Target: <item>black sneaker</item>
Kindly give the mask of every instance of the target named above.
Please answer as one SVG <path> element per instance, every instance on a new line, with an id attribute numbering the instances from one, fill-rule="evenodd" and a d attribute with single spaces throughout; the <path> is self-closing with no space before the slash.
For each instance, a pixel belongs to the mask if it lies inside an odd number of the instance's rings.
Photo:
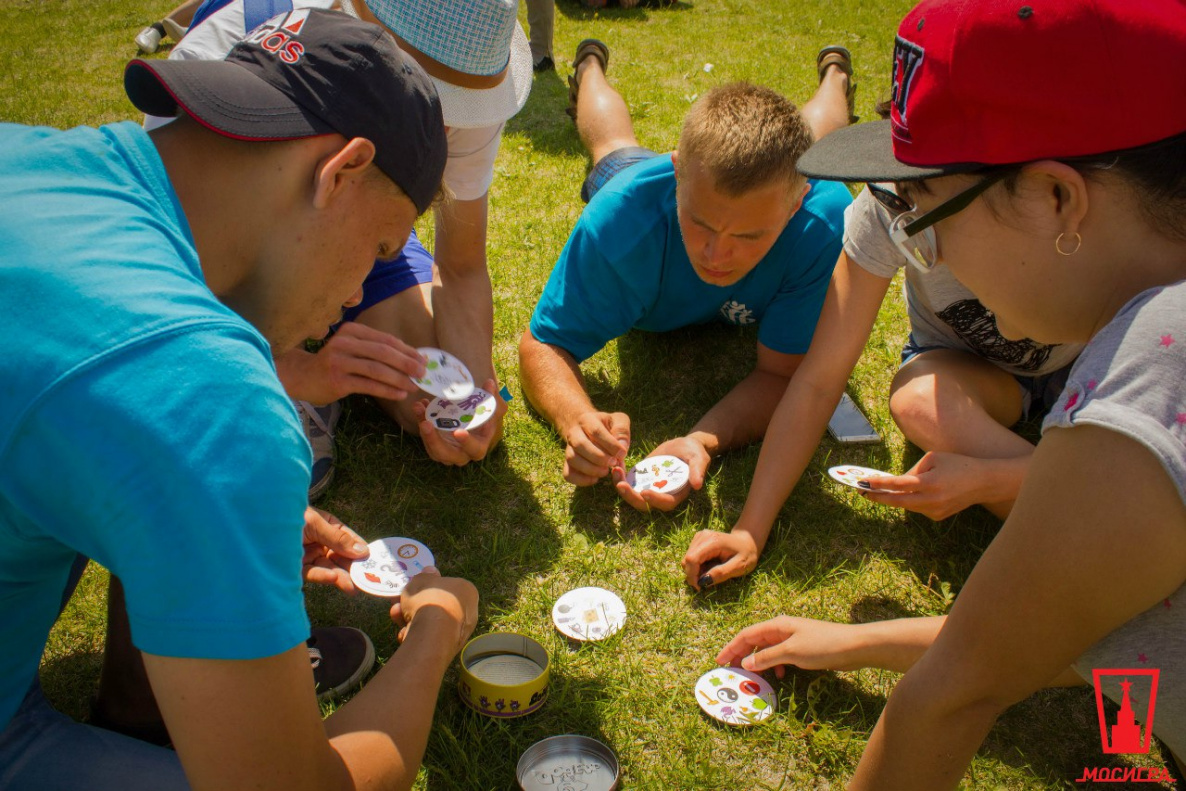
<path id="1" fill-rule="evenodd" d="M 540 73 L 555 70 L 555 64 L 553 58 L 549 56 L 544 56 L 533 64 L 533 72 Z"/>
<path id="2" fill-rule="evenodd" d="M 349 627 L 312 628 L 311 637 L 306 641 L 319 703 L 332 700 L 360 685 L 363 679 L 375 664 L 375 654 L 372 641 L 363 631 Z"/>

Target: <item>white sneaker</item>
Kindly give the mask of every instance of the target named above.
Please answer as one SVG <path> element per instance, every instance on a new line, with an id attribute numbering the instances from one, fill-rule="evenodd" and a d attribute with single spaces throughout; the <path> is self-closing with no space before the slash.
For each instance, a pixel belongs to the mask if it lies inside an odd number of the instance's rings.
<path id="1" fill-rule="evenodd" d="M 178 42 L 186 35 L 188 28 L 180 25 L 169 17 L 165 17 L 160 23 L 164 28 L 167 34 L 174 42 Z"/>
<path id="2" fill-rule="evenodd" d="M 135 42 L 140 51 L 146 54 L 151 54 L 156 52 L 165 33 L 164 29 L 160 23 L 155 23 L 140 31 L 135 38 Z"/>

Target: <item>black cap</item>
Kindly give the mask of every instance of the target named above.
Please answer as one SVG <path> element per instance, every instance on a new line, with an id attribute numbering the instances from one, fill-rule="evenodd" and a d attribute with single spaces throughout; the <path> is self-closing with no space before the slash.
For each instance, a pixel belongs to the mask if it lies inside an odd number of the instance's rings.
<path id="1" fill-rule="evenodd" d="M 901 162 L 895 157 L 889 120 L 879 120 L 846 127 L 832 132 L 812 145 L 799 159 L 796 166 L 800 173 L 809 178 L 854 182 L 897 182 L 912 181 L 983 169 L 985 165 L 978 163 L 956 163 L 938 166 L 916 166 Z"/>
<path id="2" fill-rule="evenodd" d="M 135 106 L 148 114 L 171 118 L 181 108 L 206 127 L 228 137 L 251 141 L 272 141 L 304 138 L 336 132 L 347 138 L 362 137 L 376 145 L 375 164 L 407 194 L 420 213 L 427 209 L 439 190 L 447 155 L 447 143 L 439 99 L 432 83 L 420 66 L 381 28 L 334 11 L 304 9 L 277 16 L 254 30 L 220 61 L 182 60 L 131 60 L 125 71 L 125 90 Z"/>

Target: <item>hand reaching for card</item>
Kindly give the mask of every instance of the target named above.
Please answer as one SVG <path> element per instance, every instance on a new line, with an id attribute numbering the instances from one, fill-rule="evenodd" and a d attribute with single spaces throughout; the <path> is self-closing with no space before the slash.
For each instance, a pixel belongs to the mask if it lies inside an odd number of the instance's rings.
<path id="1" fill-rule="evenodd" d="M 300 348 L 277 357 L 277 369 L 286 390 L 293 398 L 320 405 L 327 404 L 351 394 L 362 394 L 390 400 L 400 400 L 420 389 L 411 379 L 425 374 L 425 364 L 421 355 L 412 347 L 395 337 L 357 322 L 345 322 L 317 353 L 311 355 Z"/>
<path id="2" fill-rule="evenodd" d="M 695 535 L 683 560 L 683 565 L 687 584 L 698 590 L 750 572 L 755 568 L 761 549 L 749 532 L 736 529 L 729 533 L 707 530 L 700 531 Z"/>
<path id="3" fill-rule="evenodd" d="M 350 577 L 349 568 L 352 560 L 365 557 L 370 553 L 366 542 L 352 530 L 331 514 L 310 506 L 305 510 L 305 525 L 303 533 L 304 555 L 302 561 L 303 578 L 308 582 L 335 586 L 344 592 L 354 594 L 356 590 Z"/>
<path id="4" fill-rule="evenodd" d="M 936 521 L 945 519 L 973 505 L 992 501 L 995 497 L 986 490 L 985 483 L 990 477 L 983 469 L 988 462 L 964 455 L 934 451 L 926 453 L 910 470 L 900 476 L 889 476 L 869 479 L 871 490 L 861 492 L 866 499 L 893 507 L 899 507 L 922 514 Z M 1016 491 L 1007 496 L 996 495 L 996 499 L 1014 499 Z"/>
<path id="5" fill-rule="evenodd" d="M 439 626 L 449 638 L 455 640 L 452 653 L 460 652 L 476 625 L 478 598 L 478 592 L 473 584 L 464 579 L 441 577 L 436 567 L 428 567 L 411 579 L 390 612 L 392 618 L 401 628 L 397 637 L 402 643 L 410 637 L 419 635 L 431 625 Z"/>
<path id="6" fill-rule="evenodd" d="M 621 466 L 630 446 L 630 418 L 624 413 L 612 413 L 589 411 L 578 416 L 562 433 L 566 444 L 563 474 L 565 479 L 578 486 L 589 486 L 610 474 L 611 469 Z"/>
<path id="7" fill-rule="evenodd" d="M 862 656 L 861 625 L 842 624 L 799 617 L 781 616 L 743 629 L 721 650 L 716 659 L 719 665 L 738 666 L 751 671 L 758 672 L 774 667 L 777 678 L 783 678 L 787 665 L 813 670 L 851 670 L 869 666 Z"/>
<path id="8" fill-rule="evenodd" d="M 703 487 L 705 473 L 711 458 L 702 444 L 694 438 L 685 436 L 670 440 L 656 447 L 647 459 L 659 456 L 673 456 L 686 462 L 688 469 L 687 486 L 680 487 L 673 493 L 668 493 L 654 485 L 640 492 L 631 487 L 624 468 L 618 466 L 612 470 L 616 490 L 625 501 L 638 510 L 647 511 L 653 508 L 662 511 L 670 511 L 683 502 L 692 490 L 699 490 Z M 638 466 L 645 465 L 645 458 Z"/>

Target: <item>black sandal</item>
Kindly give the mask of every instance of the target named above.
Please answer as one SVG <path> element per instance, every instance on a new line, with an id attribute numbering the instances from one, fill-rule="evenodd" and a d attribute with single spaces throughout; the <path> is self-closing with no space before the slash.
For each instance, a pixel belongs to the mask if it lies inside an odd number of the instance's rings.
<path id="1" fill-rule="evenodd" d="M 846 97 L 850 125 L 859 121 L 859 117 L 854 114 L 857 83 L 853 77 L 852 55 L 847 48 L 837 45 L 830 45 L 821 49 L 817 56 L 817 70 L 821 83 L 828 68 L 833 65 L 840 69 L 848 78 L 848 85 Z"/>
<path id="2" fill-rule="evenodd" d="M 572 63 L 573 72 L 567 79 L 569 90 L 569 103 L 565 111 L 575 122 L 576 118 L 579 83 L 576 78 L 577 68 L 584 59 L 591 56 L 598 58 L 604 74 L 608 69 L 609 51 L 605 43 L 597 39 L 590 38 L 581 41 L 577 46 Z"/>

